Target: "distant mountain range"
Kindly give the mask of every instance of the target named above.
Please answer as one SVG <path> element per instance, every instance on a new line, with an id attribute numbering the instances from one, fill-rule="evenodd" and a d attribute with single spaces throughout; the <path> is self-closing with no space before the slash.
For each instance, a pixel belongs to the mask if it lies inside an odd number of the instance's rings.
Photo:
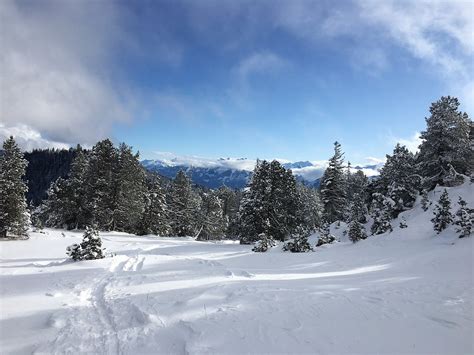
<path id="1" fill-rule="evenodd" d="M 170 178 L 174 178 L 179 170 L 185 171 L 191 178 L 193 183 L 213 189 L 225 186 L 236 189 L 242 189 L 247 183 L 255 166 L 256 160 L 244 158 L 226 158 L 212 159 L 189 156 L 178 156 L 171 153 L 159 153 L 157 159 L 149 160 L 143 160 L 142 165 L 148 170 Z M 321 178 L 327 165 L 327 161 L 303 161 L 291 162 L 279 160 L 284 167 L 292 170 L 297 179 L 306 183 L 312 186 L 318 187 Z M 373 176 L 378 175 L 378 171 L 383 164 L 379 163 L 367 165 L 358 165 L 353 168 L 355 170 L 360 169 L 368 176 Z"/>

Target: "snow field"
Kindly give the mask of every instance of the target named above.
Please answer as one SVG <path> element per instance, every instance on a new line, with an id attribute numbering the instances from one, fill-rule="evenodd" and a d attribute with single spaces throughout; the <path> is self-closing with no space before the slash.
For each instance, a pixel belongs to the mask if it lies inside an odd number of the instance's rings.
<path id="1" fill-rule="evenodd" d="M 211 353 L 424 353 L 463 354 L 474 353 L 473 340 L 474 323 L 473 300 L 473 238 L 458 239 L 452 227 L 438 235 L 433 232 L 431 222 L 433 204 L 426 213 L 418 206 L 404 213 L 409 228 L 400 229 L 396 220 L 393 233 L 369 238 L 356 244 L 349 243 L 342 234 L 343 227 L 332 230 L 340 236 L 341 242 L 319 248 L 314 253 L 296 254 L 280 252 L 281 245 L 265 253 L 253 253 L 250 246 L 227 242 L 198 242 L 188 238 L 139 237 L 122 233 L 101 233 L 103 245 L 116 256 L 94 261 L 69 262 L 65 255 L 66 246 L 80 242 L 83 233 L 46 229 L 45 234 L 33 233 L 28 241 L 5 241 L 0 243 L 1 270 L 0 347 L 5 354 L 36 353 L 69 354 L 85 353 L 126 354 L 155 353 L 190 354 Z M 473 206 L 472 185 L 467 183 L 462 186 L 449 189 L 454 213 L 459 193 Z M 429 197 L 436 199 L 442 190 L 436 189 Z"/>

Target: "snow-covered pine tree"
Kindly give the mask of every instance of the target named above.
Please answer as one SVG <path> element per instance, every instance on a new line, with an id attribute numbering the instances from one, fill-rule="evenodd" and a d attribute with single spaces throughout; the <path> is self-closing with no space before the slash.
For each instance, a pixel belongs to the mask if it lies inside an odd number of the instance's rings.
<path id="1" fill-rule="evenodd" d="M 91 260 L 104 258 L 102 247 L 102 242 L 97 229 L 88 226 L 85 231 L 81 245 L 82 255 L 83 260 Z"/>
<path id="2" fill-rule="evenodd" d="M 302 183 L 298 183 L 297 187 L 299 206 L 297 213 L 297 217 L 298 225 L 306 229 L 311 232 L 315 231 L 321 226 L 322 222 L 322 206 L 320 200 L 318 191 L 316 189 L 306 186 Z"/>
<path id="3" fill-rule="evenodd" d="M 421 195 L 421 205 L 424 212 L 425 210 L 425 213 L 428 209 L 430 204 L 431 204 L 428 198 L 428 193 L 426 189 L 423 189 Z"/>
<path id="4" fill-rule="evenodd" d="M 355 217 L 351 217 L 353 218 L 349 224 L 349 228 L 348 235 L 350 240 L 354 243 L 355 243 L 360 240 L 365 239 L 366 239 L 367 235 L 366 235 L 364 226 L 359 222 L 357 220 Z"/>
<path id="5" fill-rule="evenodd" d="M 379 193 L 374 193 L 372 197 L 371 215 L 373 218 L 373 223 L 371 227 L 371 231 L 372 235 L 382 234 L 386 232 L 391 232 L 392 230 L 391 222 L 392 218 L 392 200 Z"/>
<path id="6" fill-rule="evenodd" d="M 204 192 L 202 196 L 201 215 L 202 217 L 200 222 L 201 226 L 198 238 L 200 240 L 206 240 L 221 239 L 224 237 L 227 225 L 226 224 L 226 220 L 223 211 L 222 201 L 220 200 L 216 191 Z"/>
<path id="7" fill-rule="evenodd" d="M 328 223 L 324 223 L 322 227 L 320 229 L 320 236 L 316 245 L 316 248 L 325 244 L 329 244 L 335 241 L 335 237 L 334 236 L 330 234 L 330 226 Z"/>
<path id="8" fill-rule="evenodd" d="M 351 218 L 351 207 L 354 203 L 354 198 L 361 199 L 356 203 L 362 202 L 361 209 L 362 207 L 365 211 L 361 218 L 360 222 L 365 223 L 367 210 L 366 203 L 367 195 L 368 179 L 365 175 L 361 170 L 358 170 L 354 173 L 346 173 L 346 209 L 346 220 L 349 222 Z"/>
<path id="9" fill-rule="evenodd" d="M 265 234 L 266 233 L 262 233 L 258 235 L 258 239 L 255 245 L 252 249 L 252 251 L 257 252 L 265 252 L 269 249 L 277 245 L 275 241 L 272 237 Z"/>
<path id="10" fill-rule="evenodd" d="M 225 186 L 222 187 L 220 187 L 217 193 L 219 198 L 222 203 L 222 208 L 226 226 L 226 237 L 231 238 L 236 238 L 239 233 L 239 210 L 241 198 L 241 191 L 235 191 Z"/>
<path id="11" fill-rule="evenodd" d="M 458 204 L 459 208 L 456 213 L 456 218 L 455 223 L 458 227 L 456 231 L 459 233 L 459 238 L 469 237 L 472 232 L 474 220 L 473 211 L 468 208 L 466 201 L 459 196 Z"/>
<path id="12" fill-rule="evenodd" d="M 158 176 L 153 176 L 147 184 L 147 190 L 145 194 L 144 212 L 141 218 L 139 230 L 139 234 L 143 235 L 150 234 L 165 236 L 169 235 L 170 229 L 167 212 L 166 196 L 162 187 L 161 181 Z"/>
<path id="13" fill-rule="evenodd" d="M 270 164 L 270 188 L 268 200 L 269 200 L 269 221 L 267 234 L 272 236 L 275 240 L 284 241 L 292 235 L 298 225 L 297 214 L 300 205 L 299 196 L 296 185 L 296 180 L 291 170 L 285 169 L 278 161 L 274 160 Z"/>
<path id="14" fill-rule="evenodd" d="M 387 159 L 380 173 L 379 186 L 383 189 L 383 193 L 394 201 L 393 212 L 396 215 L 401 212 L 412 207 L 416 199 L 418 193 L 417 189 L 420 183 L 421 177 L 416 174 L 415 159 L 414 155 L 404 146 L 397 144 L 394 149 L 392 155 L 386 155 Z"/>
<path id="15" fill-rule="evenodd" d="M 133 232 L 137 232 L 139 228 L 139 224 L 145 209 L 144 202 L 145 188 L 146 190 L 145 179 L 145 172 L 139 161 L 139 153 L 133 154 L 132 148 L 124 143 L 120 143 L 118 151 L 118 164 L 116 172 L 116 189 L 117 199 L 116 208 L 114 211 L 114 220 L 115 224 L 114 229 L 121 231 Z"/>
<path id="16" fill-rule="evenodd" d="M 326 222 L 331 223 L 335 221 L 344 219 L 344 215 L 346 200 L 345 196 L 346 188 L 343 164 L 343 154 L 341 150 L 341 146 L 338 142 L 334 142 L 334 154 L 329 161 L 329 164 L 323 175 L 321 182 L 321 196 L 324 209 L 324 218 Z"/>
<path id="17" fill-rule="evenodd" d="M 438 234 L 449 226 L 453 221 L 453 216 L 450 211 L 451 207 L 451 203 L 449 198 L 449 194 L 445 188 L 439 199 L 434 212 L 435 217 L 431 220 L 434 226 L 434 230 L 438 232 Z"/>
<path id="18" fill-rule="evenodd" d="M 355 220 L 360 223 L 365 223 L 367 220 L 366 215 L 367 217 L 368 211 L 365 202 L 361 194 L 357 193 L 352 196 L 352 201 L 350 207 L 351 214 L 349 222 L 350 221 Z"/>
<path id="19" fill-rule="evenodd" d="M 437 184 L 443 184 L 444 179 L 450 170 L 451 165 L 457 173 L 469 175 L 470 161 L 473 157 L 473 152 L 470 146 L 469 136 L 472 123 L 467 114 L 458 110 L 460 104 L 457 98 L 448 96 L 442 98 L 431 105 L 430 110 L 431 116 L 426 119 L 427 129 L 421 135 L 422 140 L 419 153 L 417 157 L 419 174 L 424 177 L 428 189 L 432 189 Z"/>
<path id="20" fill-rule="evenodd" d="M 177 174 L 171 185 L 168 197 L 169 214 L 170 220 L 171 233 L 176 236 L 194 236 L 197 231 L 196 228 L 196 219 L 199 208 L 199 200 L 192 188 L 190 178 L 186 175 L 184 171 L 180 170 Z"/>
<path id="21" fill-rule="evenodd" d="M 88 208 L 92 213 L 92 220 L 99 230 L 111 230 L 115 227 L 114 218 L 114 212 L 117 207 L 117 185 L 116 181 L 117 177 L 118 157 L 117 150 L 109 139 L 98 142 L 93 148 L 89 160 L 89 165 L 87 175 L 87 184 Z"/>
<path id="22" fill-rule="evenodd" d="M 24 159 L 23 154 L 12 136 L 3 143 L 3 153 L 0 157 L 0 237 L 6 238 L 9 235 L 17 237 L 26 236 L 29 223 L 29 217 L 25 195 L 27 191 L 27 186 L 22 179 L 28 162 Z"/>
<path id="23" fill-rule="evenodd" d="M 86 176 L 88 168 L 88 157 L 80 145 L 78 145 L 75 152 L 75 156 L 71 164 L 70 172 L 67 181 L 67 187 L 69 191 L 70 200 L 68 204 L 67 208 L 71 217 L 69 228 L 84 228 L 91 220 L 91 212 L 87 208 L 87 201 Z"/>
<path id="24" fill-rule="evenodd" d="M 244 191 L 240 207 L 239 215 L 240 217 L 239 228 L 240 244 L 250 244 L 259 240 L 259 237 L 267 231 L 270 206 L 269 208 L 270 180 L 270 167 L 268 161 L 257 161 L 257 162 L 250 181 Z"/>
<path id="25" fill-rule="evenodd" d="M 311 233 L 308 229 L 303 226 L 298 226 L 293 234 L 291 239 L 285 243 L 283 247 L 283 251 L 289 251 L 295 253 L 308 252 L 313 250 L 308 240 Z"/>

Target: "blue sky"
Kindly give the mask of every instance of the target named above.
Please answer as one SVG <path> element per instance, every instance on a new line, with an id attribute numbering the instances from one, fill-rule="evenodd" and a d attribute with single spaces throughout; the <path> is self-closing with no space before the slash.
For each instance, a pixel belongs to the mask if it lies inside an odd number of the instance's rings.
<path id="1" fill-rule="evenodd" d="M 473 2 L 379 1 L 195 1 L 43 1 L 1 2 L 0 11 L 4 24 L 3 79 L 6 89 L 2 95 L 3 108 L 0 113 L 0 136 L 15 133 L 25 148 L 82 144 L 89 145 L 106 136 L 133 145 L 146 158 L 153 158 L 157 152 L 216 157 L 278 158 L 292 160 L 319 160 L 329 158 L 334 140 L 342 142 L 348 160 L 364 163 L 367 157 L 383 158 L 399 140 L 415 148 L 417 132 L 423 130 L 430 103 L 444 95 L 458 96 L 470 116 L 473 106 Z"/>

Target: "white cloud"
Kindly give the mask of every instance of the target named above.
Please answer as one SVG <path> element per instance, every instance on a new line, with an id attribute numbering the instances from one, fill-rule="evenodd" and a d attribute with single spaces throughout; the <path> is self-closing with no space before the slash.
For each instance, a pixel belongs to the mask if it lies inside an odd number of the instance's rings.
<path id="1" fill-rule="evenodd" d="M 256 52 L 245 58 L 239 63 L 237 67 L 233 69 L 240 79 L 245 81 L 249 79 L 249 77 L 255 74 L 265 74 L 272 73 L 278 71 L 288 65 L 287 61 L 286 61 L 274 53 L 267 51 L 263 51 L 261 52 Z"/>
<path id="2" fill-rule="evenodd" d="M 111 2 L 88 2 L 87 6 L 80 2 L 70 1 L 15 2 L 7 0 L 0 2 L 0 20 L 2 27 L 0 34 L 1 52 L 0 80 L 1 84 L 0 103 L 0 121 L 3 125 L 3 129 L 26 134 L 29 143 L 25 143 L 27 147 L 44 145 L 49 146 L 48 142 L 79 143 L 90 144 L 110 134 L 112 125 L 117 121 L 122 122 L 129 120 L 131 115 L 127 95 L 119 90 L 119 85 L 111 80 L 113 69 L 110 58 L 120 35 L 118 11 Z"/>
<path id="3" fill-rule="evenodd" d="M 415 132 L 412 136 L 406 139 L 407 138 L 393 138 L 391 139 L 394 144 L 399 143 L 402 145 L 406 146 L 407 149 L 413 153 L 417 153 L 419 145 L 421 144 L 422 140 L 420 136 L 420 132 Z"/>
<path id="4" fill-rule="evenodd" d="M 3 142 L 11 136 L 15 138 L 16 143 L 25 150 L 30 150 L 40 148 L 48 148 L 67 149 L 70 145 L 65 143 L 52 141 L 46 139 L 42 137 L 40 133 L 34 130 L 30 127 L 23 124 L 19 124 L 13 127 L 7 127 L 2 123 L 0 123 L 0 142 Z"/>

